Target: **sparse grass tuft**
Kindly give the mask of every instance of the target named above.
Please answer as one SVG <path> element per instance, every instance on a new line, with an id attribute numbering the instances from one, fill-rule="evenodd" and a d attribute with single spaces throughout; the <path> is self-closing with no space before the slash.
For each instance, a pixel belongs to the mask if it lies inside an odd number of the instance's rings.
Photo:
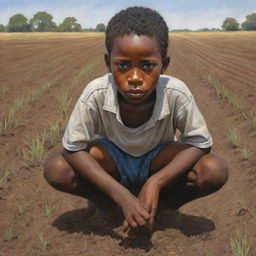
<path id="1" fill-rule="evenodd" d="M 51 203 L 47 197 L 45 200 L 45 214 L 47 217 L 51 217 L 51 216 L 53 209 L 53 208 L 52 204 L 53 206 L 52 201 Z"/>
<path id="2" fill-rule="evenodd" d="M 248 160 L 248 159 L 253 152 L 245 147 L 242 147 L 240 151 L 242 156 L 243 161 L 244 160 Z"/>
<path id="3" fill-rule="evenodd" d="M 3 122 L 0 122 L 0 135 L 2 135 L 8 130 L 16 128 L 20 122 L 20 116 L 19 118 L 15 117 L 15 114 L 23 109 L 29 104 L 37 99 L 46 91 L 56 82 L 58 81 L 58 78 L 55 79 L 47 82 L 38 90 L 32 92 L 31 94 L 27 95 L 15 100 L 12 106 L 9 110 L 8 113 L 3 120 Z"/>
<path id="4" fill-rule="evenodd" d="M 42 246 L 43 251 L 45 251 L 49 245 L 49 241 L 46 237 L 45 238 L 41 232 L 38 236 L 40 242 L 41 248 Z"/>
<path id="5" fill-rule="evenodd" d="M 240 141 L 237 129 L 235 128 L 230 128 L 227 134 L 228 137 L 232 145 L 232 147 L 236 147 L 235 148 L 240 146 Z"/>
<path id="6" fill-rule="evenodd" d="M 217 97 L 223 99 L 227 99 L 229 103 L 236 107 L 238 109 L 242 111 L 246 108 L 246 104 L 244 100 L 238 95 L 232 92 L 220 83 L 220 81 L 211 75 L 208 75 L 207 79 L 213 86 L 216 92 Z"/>
<path id="7" fill-rule="evenodd" d="M 27 208 L 32 204 L 32 200 L 29 201 L 23 204 L 19 205 L 17 205 L 18 214 L 21 215 L 23 214 L 26 209 Z"/>
<path id="8" fill-rule="evenodd" d="M 252 130 L 256 130 L 256 109 L 255 107 L 253 108 L 249 111 L 244 112 L 243 114 L 246 119 L 251 122 Z"/>
<path id="9" fill-rule="evenodd" d="M 1 85 L 0 88 L 0 98 L 2 98 L 8 91 L 8 87 L 6 86 Z"/>
<path id="10" fill-rule="evenodd" d="M 36 136 L 36 137 L 32 139 L 30 143 L 25 142 L 26 146 L 26 148 L 24 149 L 22 149 L 22 153 L 24 160 L 36 166 L 41 166 L 43 162 L 45 154 L 44 144 L 45 142 L 44 133 L 43 136 Z"/>
<path id="11" fill-rule="evenodd" d="M 7 192 L 9 188 L 8 181 L 9 181 L 12 174 L 12 170 L 11 168 L 7 168 L 5 171 L 5 173 L 3 177 L 1 178 L 0 179 L 0 189 L 1 189 L 5 192 Z"/>
<path id="12" fill-rule="evenodd" d="M 12 107 L 10 111 L 14 114 L 22 109 L 27 106 L 28 102 L 28 99 L 24 96 L 20 98 L 15 100 Z"/>
<path id="13" fill-rule="evenodd" d="M 60 99 L 59 97 L 60 105 L 60 109 L 62 114 L 64 118 L 63 118 L 64 120 L 66 116 L 67 117 L 70 101 L 70 99 L 69 94 L 67 90 L 62 90 L 60 94 Z"/>
<path id="14" fill-rule="evenodd" d="M 231 240 L 230 247 L 231 245 L 231 250 L 234 256 L 249 256 L 250 254 L 250 242 L 247 241 L 246 236 L 244 237 L 246 238 L 241 238 L 239 234 L 237 234 L 235 238 Z"/>
<path id="15" fill-rule="evenodd" d="M 45 138 L 49 143 L 49 147 L 53 146 L 56 140 L 60 133 L 61 129 L 61 127 L 62 125 L 60 120 L 59 119 L 56 123 L 52 124 L 51 125 L 49 131 L 45 132 Z"/>
<path id="16" fill-rule="evenodd" d="M 11 222 L 6 231 L 6 237 L 7 241 L 9 241 L 13 239 L 13 225 Z"/>
<path id="17" fill-rule="evenodd" d="M 3 134 L 10 129 L 16 128 L 19 124 L 20 123 L 20 119 L 19 118 L 15 118 L 13 112 L 9 112 L 9 114 L 4 118 L 3 122 L 0 122 L 0 135 L 4 135 Z"/>

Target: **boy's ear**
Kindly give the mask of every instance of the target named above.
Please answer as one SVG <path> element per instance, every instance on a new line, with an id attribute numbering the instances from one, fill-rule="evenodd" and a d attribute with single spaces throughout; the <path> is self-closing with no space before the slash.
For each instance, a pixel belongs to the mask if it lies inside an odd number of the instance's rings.
<path id="1" fill-rule="evenodd" d="M 163 66 L 161 72 L 161 74 L 163 74 L 169 65 L 170 61 L 170 57 L 169 56 L 167 57 L 163 60 Z"/>
<path id="2" fill-rule="evenodd" d="M 110 58 L 111 57 L 107 54 L 104 55 L 105 63 L 109 72 L 111 72 Z"/>

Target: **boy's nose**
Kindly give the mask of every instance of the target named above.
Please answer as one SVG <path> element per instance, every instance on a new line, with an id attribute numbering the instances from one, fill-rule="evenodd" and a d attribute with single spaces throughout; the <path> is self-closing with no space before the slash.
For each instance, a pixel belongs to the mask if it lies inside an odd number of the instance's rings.
<path id="1" fill-rule="evenodd" d="M 142 78 L 142 77 L 138 71 L 137 69 L 133 69 L 133 71 L 132 69 L 128 77 L 128 81 L 129 83 L 138 85 L 142 84 L 143 79 Z"/>

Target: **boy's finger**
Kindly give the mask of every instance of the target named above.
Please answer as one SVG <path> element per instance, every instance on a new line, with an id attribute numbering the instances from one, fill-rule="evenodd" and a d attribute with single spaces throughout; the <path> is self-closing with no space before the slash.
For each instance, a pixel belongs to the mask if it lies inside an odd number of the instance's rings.
<path id="1" fill-rule="evenodd" d="M 143 210 L 142 210 L 141 214 L 144 219 L 147 220 L 151 217 L 150 216 L 149 211 Z"/>
<path id="2" fill-rule="evenodd" d="M 150 218 L 154 218 L 156 214 L 157 208 L 156 207 L 152 207 L 150 214 Z"/>
<path id="3" fill-rule="evenodd" d="M 126 232 L 127 228 L 128 230 L 129 224 L 127 220 L 126 220 L 124 220 L 122 226 L 124 232 Z"/>

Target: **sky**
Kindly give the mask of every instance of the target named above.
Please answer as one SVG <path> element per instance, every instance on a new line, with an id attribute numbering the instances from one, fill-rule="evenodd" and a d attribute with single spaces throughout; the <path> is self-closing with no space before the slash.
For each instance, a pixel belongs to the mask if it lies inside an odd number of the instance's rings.
<path id="1" fill-rule="evenodd" d="M 76 18 L 78 23 L 84 28 L 95 28 L 97 24 L 102 23 L 106 25 L 111 17 L 120 10 L 132 6 L 143 6 L 152 8 L 158 11 L 165 19 L 170 30 L 177 29 L 189 29 L 194 30 L 202 28 L 220 28 L 226 17 L 234 17 L 240 24 L 245 20 L 245 16 L 252 13 L 256 13 L 256 0 L 0 0 L 0 24 L 7 25 L 10 17 L 20 12 L 29 19 L 33 17 L 33 15 L 39 11 L 45 11 L 53 15 L 53 19 L 58 25 L 65 19 L 63 18 L 72 16 Z"/>

